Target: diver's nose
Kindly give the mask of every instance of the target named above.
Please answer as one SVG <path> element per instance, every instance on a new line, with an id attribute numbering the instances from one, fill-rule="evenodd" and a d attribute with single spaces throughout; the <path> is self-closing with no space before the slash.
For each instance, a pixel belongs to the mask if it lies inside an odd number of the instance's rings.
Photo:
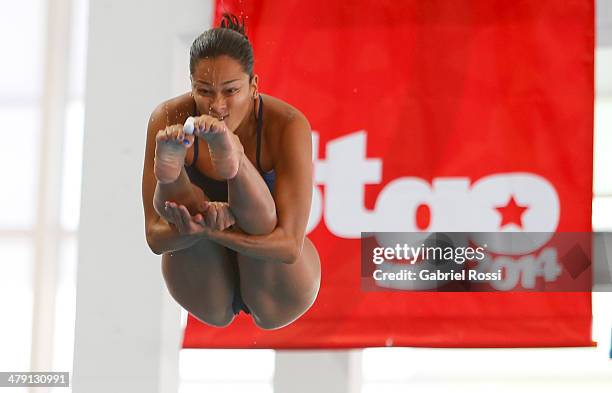
<path id="1" fill-rule="evenodd" d="M 226 116 L 227 116 L 227 107 L 225 98 L 222 96 L 217 96 L 211 103 L 209 109 L 209 115 L 215 117 L 220 118 Z"/>

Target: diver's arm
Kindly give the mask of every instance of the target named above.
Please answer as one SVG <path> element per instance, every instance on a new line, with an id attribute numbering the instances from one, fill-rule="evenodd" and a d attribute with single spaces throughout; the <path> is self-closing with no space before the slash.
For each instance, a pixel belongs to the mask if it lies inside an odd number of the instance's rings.
<path id="1" fill-rule="evenodd" d="M 164 219 L 160 217 L 159 219 L 148 224 L 146 230 L 146 239 L 151 251 L 158 255 L 190 247 L 202 239 L 201 234 L 181 234 L 174 225 L 170 224 Z"/>
<path id="2" fill-rule="evenodd" d="M 239 229 L 231 229 L 224 231 L 212 231 L 204 235 L 209 239 L 236 251 L 244 255 L 259 259 L 270 260 L 285 263 L 294 263 L 301 255 L 311 204 L 313 184 L 312 143 L 310 127 L 307 120 L 301 113 L 297 113 L 295 117 L 290 121 L 281 134 L 279 155 L 275 169 L 276 175 L 274 190 L 274 198 L 278 221 L 276 228 L 270 234 L 260 235 L 252 235 L 245 233 Z"/>

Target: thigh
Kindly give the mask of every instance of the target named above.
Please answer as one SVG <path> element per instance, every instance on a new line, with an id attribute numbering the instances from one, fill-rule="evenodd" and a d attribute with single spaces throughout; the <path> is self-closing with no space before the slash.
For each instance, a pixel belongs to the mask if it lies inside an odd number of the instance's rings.
<path id="1" fill-rule="evenodd" d="M 251 258 L 237 253 L 240 282 L 240 288 L 244 302 L 250 308 L 254 315 L 291 314 L 300 315 L 310 307 L 316 298 L 320 285 L 321 272 L 319 255 L 311 241 L 305 237 L 303 250 L 297 261 L 292 264 L 286 264 Z"/>
<path id="2" fill-rule="evenodd" d="M 164 254 L 162 258 L 162 273 L 170 294 L 180 305 L 199 319 L 207 323 L 223 327 L 233 319 L 232 303 L 234 295 L 235 273 L 232 264 L 236 263 L 231 254 L 226 248 L 208 240 L 204 239 L 186 249 Z"/>

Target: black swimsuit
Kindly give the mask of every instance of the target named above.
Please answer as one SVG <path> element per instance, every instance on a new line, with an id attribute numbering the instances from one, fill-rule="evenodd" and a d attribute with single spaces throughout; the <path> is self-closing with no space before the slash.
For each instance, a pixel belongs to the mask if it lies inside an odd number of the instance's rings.
<path id="1" fill-rule="evenodd" d="M 192 163 L 184 168 L 191 182 L 201 188 L 211 201 L 218 201 L 227 202 L 228 196 L 227 181 L 223 180 L 221 181 L 213 179 L 199 172 L 195 166 L 198 158 L 198 139 L 195 135 L 194 144 L 194 153 Z M 260 163 L 261 138 L 263 123 L 263 102 L 262 95 L 259 95 L 259 106 L 257 118 L 256 139 L 257 137 L 256 154 L 256 162 L 258 171 L 263 178 L 272 194 L 275 181 L 275 173 L 273 169 L 268 172 L 263 172 Z M 234 314 L 238 314 L 241 310 L 250 315 L 250 311 L 244 302 L 241 296 L 239 274 L 237 264 L 232 263 L 234 269 L 235 285 L 233 304 L 232 305 Z"/>

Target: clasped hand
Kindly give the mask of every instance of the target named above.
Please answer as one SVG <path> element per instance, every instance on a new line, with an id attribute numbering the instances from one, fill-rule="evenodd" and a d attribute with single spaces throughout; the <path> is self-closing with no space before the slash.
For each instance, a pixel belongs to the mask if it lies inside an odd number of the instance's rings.
<path id="1" fill-rule="evenodd" d="M 203 206 L 202 213 L 198 213 L 192 216 L 185 206 L 171 201 L 165 201 L 165 219 L 176 227 L 180 234 L 185 235 L 200 235 L 205 236 L 214 231 L 222 231 L 235 224 L 235 218 L 229 207 L 229 204 L 224 202 L 214 202 L 206 201 L 201 205 Z"/>

